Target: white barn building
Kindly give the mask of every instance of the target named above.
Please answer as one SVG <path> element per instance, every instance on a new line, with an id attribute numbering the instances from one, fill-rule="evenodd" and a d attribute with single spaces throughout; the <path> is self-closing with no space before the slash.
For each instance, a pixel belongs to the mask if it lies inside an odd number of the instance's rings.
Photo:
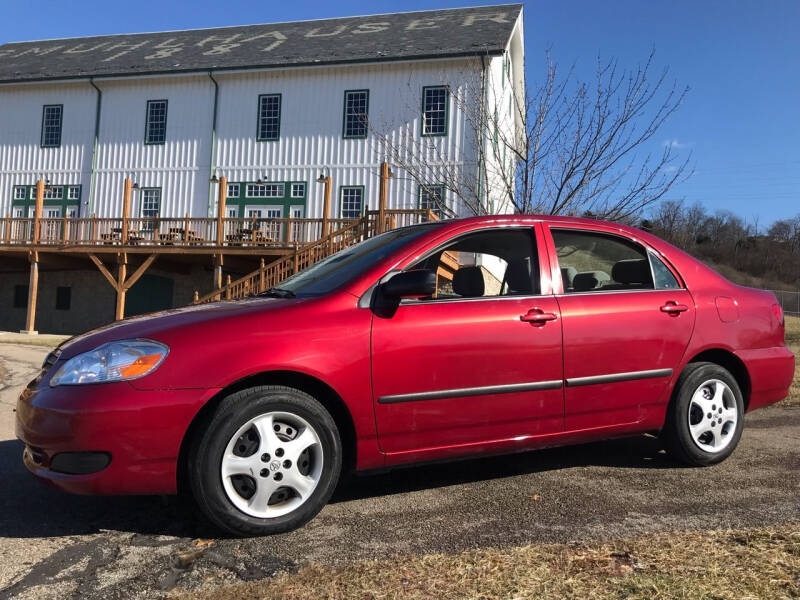
<path id="1" fill-rule="evenodd" d="M 330 175 L 333 185 L 331 218 L 354 218 L 378 206 L 380 164 L 388 161 L 394 174 L 385 203 L 388 209 L 431 208 L 444 216 L 474 212 L 476 203 L 489 212 L 510 211 L 505 187 L 496 178 L 513 177 L 513 158 L 497 152 L 497 127 L 510 139 L 523 125 L 517 107 L 524 91 L 522 5 L 505 5 L 210 29 L 9 43 L 0 46 L 0 216 L 17 220 L 34 216 L 36 180 L 47 179 L 42 218 L 109 218 L 121 216 L 124 178 L 135 182 L 130 218 L 217 217 L 216 175 L 228 178 L 226 217 L 321 218 L 324 187 L 315 183 L 320 174 Z M 18 263 L 21 248 L 0 241 L 0 329 L 20 329 L 20 297 L 29 275 Z M 191 288 L 211 289 L 207 265 L 196 262 L 160 276 L 173 280 L 170 305 L 187 304 Z M 41 330 L 72 331 L 110 320 L 104 308 L 91 315 L 45 317 L 52 307 L 40 305 Z M 85 256 L 87 273 L 70 266 L 77 279 L 102 288 L 99 274 Z M 251 264 L 241 261 L 228 269 L 233 275 L 247 271 Z M 42 275 L 41 290 L 46 296 L 49 278 Z"/>

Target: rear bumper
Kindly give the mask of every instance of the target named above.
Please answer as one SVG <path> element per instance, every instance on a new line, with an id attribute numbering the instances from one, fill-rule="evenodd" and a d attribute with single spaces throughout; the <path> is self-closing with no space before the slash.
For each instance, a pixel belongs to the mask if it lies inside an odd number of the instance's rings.
<path id="1" fill-rule="evenodd" d="M 82 494 L 162 494 L 175 493 L 177 489 L 177 461 L 184 436 L 197 411 L 216 391 L 203 389 L 143 391 L 137 390 L 127 383 L 50 387 L 45 383 L 24 390 L 17 403 L 16 435 L 27 445 L 22 460 L 34 475 L 66 491 Z"/>
<path id="2" fill-rule="evenodd" d="M 750 377 L 751 393 L 748 405 L 748 411 L 777 402 L 787 397 L 793 380 L 795 368 L 795 356 L 789 349 L 784 346 L 770 348 L 742 350 L 735 353 L 744 363 Z"/>

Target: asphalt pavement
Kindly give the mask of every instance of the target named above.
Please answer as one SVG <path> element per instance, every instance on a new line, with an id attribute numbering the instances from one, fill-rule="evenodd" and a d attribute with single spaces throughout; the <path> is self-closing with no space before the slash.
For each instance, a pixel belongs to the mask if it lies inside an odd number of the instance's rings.
<path id="1" fill-rule="evenodd" d="M 331 503 L 307 526 L 286 535 L 242 540 L 222 537 L 198 517 L 191 505 L 169 497 L 85 497 L 68 495 L 38 483 L 21 464 L 22 445 L 14 438 L 12 412 L 18 393 L 35 374 L 48 349 L 0 343 L 0 364 L 8 373 L 0 389 L 0 598 L 39 598 L 130 599 L 159 597 L 172 589 L 189 589 L 268 577 L 280 570 L 292 570 L 307 561 L 330 563 L 359 559 L 536 543 L 632 537 L 662 530 L 736 528 L 800 521 L 800 409 L 777 406 L 748 414 L 741 445 L 725 463 L 706 469 L 682 468 L 661 452 L 656 439 L 646 436 L 573 447 L 406 469 L 356 479 L 340 487 Z"/>

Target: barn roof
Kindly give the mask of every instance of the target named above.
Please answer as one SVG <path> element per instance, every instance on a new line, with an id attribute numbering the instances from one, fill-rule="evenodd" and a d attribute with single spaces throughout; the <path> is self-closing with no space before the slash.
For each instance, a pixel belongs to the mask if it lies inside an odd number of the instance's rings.
<path id="1" fill-rule="evenodd" d="M 0 83 L 95 77 L 130 76 L 150 74 L 352 63 L 357 62 L 425 59 L 499 54 L 506 46 L 522 8 L 520 4 L 501 5 L 292 22 L 153 33 L 125 34 L 0 44 Z"/>

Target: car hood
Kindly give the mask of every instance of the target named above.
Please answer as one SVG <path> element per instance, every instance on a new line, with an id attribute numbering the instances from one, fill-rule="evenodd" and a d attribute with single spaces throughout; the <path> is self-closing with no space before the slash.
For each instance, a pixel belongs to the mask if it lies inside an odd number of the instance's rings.
<path id="1" fill-rule="evenodd" d="M 130 317 L 95 329 L 68 339 L 59 346 L 61 359 L 66 359 L 95 348 L 105 343 L 126 339 L 145 338 L 160 340 L 169 332 L 219 321 L 239 321 L 260 316 L 266 312 L 270 312 L 301 303 L 303 299 L 254 298 L 245 300 L 216 302 L 189 306 Z"/>

